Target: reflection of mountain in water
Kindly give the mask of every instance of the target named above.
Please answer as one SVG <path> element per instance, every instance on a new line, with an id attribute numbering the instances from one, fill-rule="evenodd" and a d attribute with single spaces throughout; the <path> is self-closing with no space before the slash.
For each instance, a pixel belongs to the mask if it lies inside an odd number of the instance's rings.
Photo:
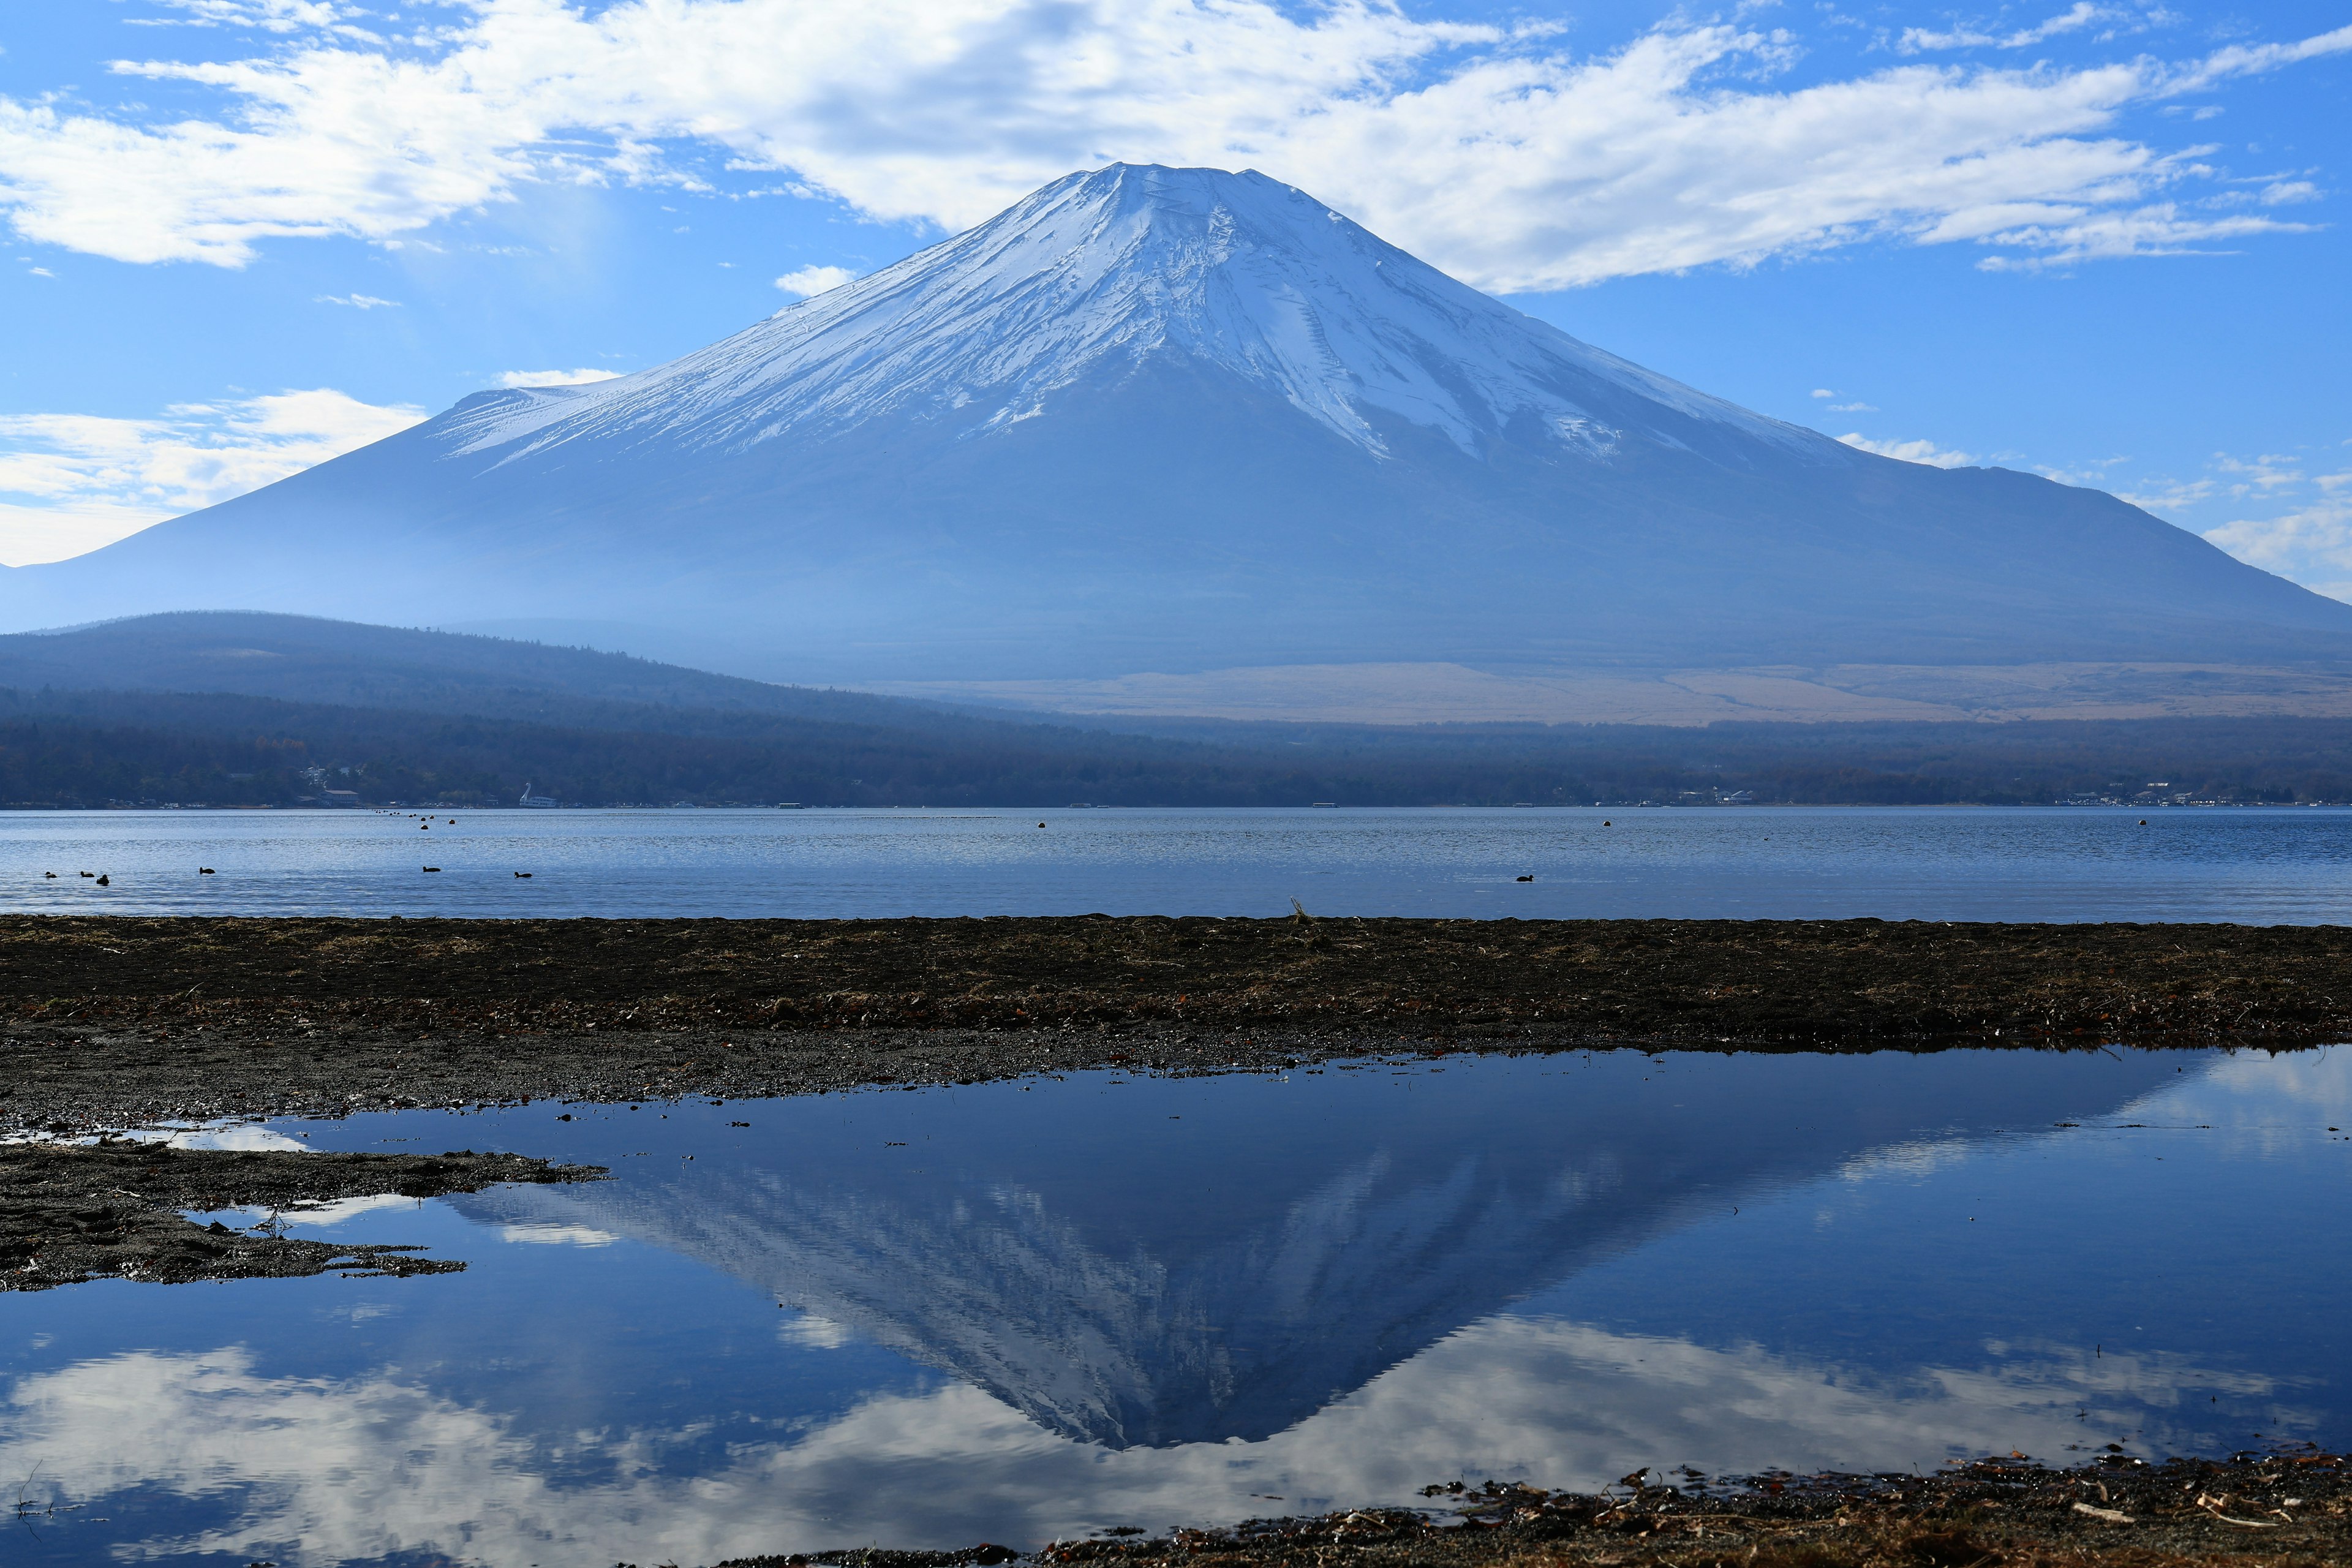
<path id="1" fill-rule="evenodd" d="M 592 1226 L 687 1253 L 993 1393 L 1052 1430 L 1117 1447 L 1264 1436 L 1286 1428 L 1437 1340 L 1643 1237 L 1897 1143 L 1980 1138 L 2110 1109 L 2175 1076 L 2165 1060 L 1952 1052 L 1931 1057 L 1646 1058 L 1633 1055 L 1457 1063 L 1450 1071 L 1132 1084 L 1107 1090 L 1095 1082 L 925 1095 L 881 1095 L 763 1108 L 757 1145 L 714 1149 L 712 1128 L 667 1123 L 647 1165 L 692 1149 L 691 1175 L 641 1178 L 635 1160 L 613 1159 L 623 1179 L 577 1189 L 520 1188 L 455 1201 L 480 1216 Z M 766 1124 L 798 1116 L 780 1138 Z"/>

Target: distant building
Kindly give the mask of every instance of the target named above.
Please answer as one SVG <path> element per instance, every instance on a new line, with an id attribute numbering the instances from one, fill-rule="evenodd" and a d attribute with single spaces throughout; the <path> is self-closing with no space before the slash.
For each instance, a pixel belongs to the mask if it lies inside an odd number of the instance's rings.
<path id="1" fill-rule="evenodd" d="M 527 782 L 522 790 L 519 804 L 522 808 L 541 809 L 554 809 L 558 803 L 554 798 L 532 794 L 530 783 Z"/>
<path id="2" fill-rule="evenodd" d="M 318 804 L 322 806 L 357 807 L 361 803 L 356 792 L 349 790 L 324 789 L 318 793 Z"/>

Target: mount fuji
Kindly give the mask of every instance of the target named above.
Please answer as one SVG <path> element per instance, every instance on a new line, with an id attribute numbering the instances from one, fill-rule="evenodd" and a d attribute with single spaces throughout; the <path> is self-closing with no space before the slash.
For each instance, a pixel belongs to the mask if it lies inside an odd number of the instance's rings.
<path id="1" fill-rule="evenodd" d="M 591 385 L 484 392 L 394 437 L 74 560 L 0 575 L 0 624 L 16 629 L 173 609 L 255 609 L 542 635 L 655 654 L 723 648 L 701 660 L 770 678 L 928 689 L 1074 690 L 1090 683 L 1308 669 L 1413 684 L 1412 671 L 1519 679 L 1588 671 L 2235 666 L 2352 670 L 2352 609 L 2259 571 L 2111 496 L 2003 469 L 1939 469 L 1880 458 L 1705 395 L 1584 343 L 1444 276 L 1303 193 L 1257 174 L 1120 164 L 1057 180 L 979 226 L 662 366 Z"/>

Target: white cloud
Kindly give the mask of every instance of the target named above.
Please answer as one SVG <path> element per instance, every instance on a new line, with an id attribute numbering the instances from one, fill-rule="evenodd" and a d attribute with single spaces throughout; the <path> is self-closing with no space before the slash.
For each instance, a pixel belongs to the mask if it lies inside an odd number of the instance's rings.
<path id="1" fill-rule="evenodd" d="M 190 0 L 188 18 L 278 30 L 276 52 L 240 60 L 124 62 L 119 72 L 215 93 L 217 108 L 181 118 L 0 99 L 0 201 L 24 236 L 127 261 L 194 260 L 240 267 L 270 237 L 341 235 L 384 242 L 541 184 L 626 181 L 705 184 L 698 160 L 785 174 L 788 188 L 831 195 L 871 217 L 963 226 L 1055 175 L 1118 159 L 1257 168 L 1307 188 L 1469 281 L 1501 289 L 1570 287 L 1612 277 L 1798 254 L 1869 240 L 1979 244 L 2072 260 L 2180 248 L 2287 226 L 2256 216 L 2209 216 L 2181 204 L 2177 188 L 2210 174 L 2194 157 L 2113 134 L 2126 110 L 2352 47 L 2352 28 L 2286 44 L 2233 47 L 2179 67 L 2144 58 L 2065 70 L 1910 63 L 1786 91 L 1766 83 L 1796 46 L 1788 36 L 1723 25 L 1668 24 L 1609 54 L 1575 56 L 1551 32 L 1419 21 L 1377 0 L 1339 0 L 1305 11 L 1258 0 L 624 0 L 594 10 L 562 0 L 477 0 L 449 24 L 389 45 L 292 0 Z M 2088 26 L 2081 5 L 2000 43 Z"/>
<path id="2" fill-rule="evenodd" d="M 1230 1522 L 1270 1511 L 1264 1498 L 1414 1503 L 1417 1485 L 1451 1474 L 1521 1479 L 1547 1487 L 1598 1488 L 1634 1467 L 1693 1463 L 1712 1473 L 1895 1468 L 2017 1447 L 2047 1457 L 2110 1436 L 2158 1449 L 2194 1444 L 2193 1392 L 2225 1392 L 2294 1436 L 2316 1428 L 2305 1386 L 2254 1371 L 2200 1366 L 2176 1355 L 2034 1344 L 1956 1345 L 1938 1363 L 1889 1369 L 1505 1314 L 1465 1327 L 1279 1434 L 1257 1440 L 1108 1449 L 1052 1436 L 979 1389 L 950 1380 L 918 1393 L 877 1392 L 806 1426 L 769 1422 L 718 1446 L 710 1427 L 603 1423 L 552 1428 L 492 1398 L 454 1396 L 417 1369 L 376 1367 L 343 1376 L 271 1375 L 247 1348 L 116 1352 L 19 1376 L 5 1392 L 0 1455 L 37 1508 L 66 1502 L 118 1518 L 121 1561 L 262 1557 L 299 1541 L 305 1562 L 352 1562 L 456 1553 L 471 1562 L 593 1568 L 614 1561 L 702 1563 L 841 1540 L 953 1548 L 985 1531 L 1022 1541 L 1082 1537 L 1104 1521 Z M 826 1327 L 779 1336 L 809 1352 L 835 1343 Z"/>
<path id="3" fill-rule="evenodd" d="M 154 0 L 160 5 L 181 16 L 168 18 L 130 18 L 136 25 L 160 26 L 174 24 L 194 26 L 241 26 L 281 34 L 303 28 L 337 26 L 341 21 L 335 5 L 326 0 Z"/>
<path id="4" fill-rule="evenodd" d="M 1933 442 L 1924 439 L 1904 440 L 1875 440 L 1855 433 L 1837 437 L 1842 442 L 1855 448 L 1898 460 L 1948 468 L 1976 465 L 1979 459 L 1968 453 L 1937 447 Z"/>
<path id="5" fill-rule="evenodd" d="M 2308 180 L 2274 181 L 2264 187 L 2258 199 L 2265 205 L 2275 205 L 2320 200 L 2322 194 L 2316 184 Z"/>
<path id="6" fill-rule="evenodd" d="M 2095 5 L 2089 0 L 2077 0 L 2072 7 L 2035 26 L 2000 35 L 1964 26 L 1944 31 L 1906 27 L 1896 46 L 1904 53 L 1976 47 L 2021 48 L 2105 21 L 2122 19 L 2129 14 Z"/>
<path id="7" fill-rule="evenodd" d="M 2117 486 L 2098 476 L 2043 470 L 2054 478 L 2111 489 L 2118 498 L 2192 531 L 2231 555 L 2323 594 L 2352 602 L 2352 468 L 2324 468 L 2342 458 L 2326 451 L 2242 456 L 2216 452 L 2198 476 L 2147 475 Z M 2094 468 L 2116 467 L 2126 459 L 2111 459 Z M 2211 524 L 2217 512 L 2228 521 Z"/>
<path id="8" fill-rule="evenodd" d="M 342 296 L 328 295 L 316 296 L 314 301 L 354 308 L 363 311 L 377 308 L 396 308 L 402 302 L 359 293 Z"/>
<path id="9" fill-rule="evenodd" d="M 1825 388 L 1816 388 L 1811 391 L 1810 395 L 1813 399 L 1828 399 L 1838 395 L 1833 390 Z"/>
<path id="10" fill-rule="evenodd" d="M 511 1244 L 553 1245 L 600 1247 L 612 1245 L 623 1238 L 614 1233 L 593 1227 L 576 1225 L 536 1224 L 527 1223 L 503 1226 L 499 1233 L 502 1240 Z"/>
<path id="11" fill-rule="evenodd" d="M 2136 483 L 2131 489 L 2118 489 L 2113 492 L 2128 503 L 2159 514 L 2179 510 L 2197 504 L 2210 498 L 2216 489 L 2216 482 L 2210 479 L 2184 481 L 2160 478 L 2154 480 Z"/>
<path id="12" fill-rule="evenodd" d="M 167 518 L 232 498 L 405 428 L 425 416 L 420 408 L 372 405 L 323 387 L 209 405 L 177 405 L 153 420 L 53 414 L 0 416 L 0 561 L 14 566 L 61 559 L 100 547 Z"/>
<path id="13" fill-rule="evenodd" d="M 2333 597 L 2352 601 L 2352 468 L 2309 474 L 2299 458 L 2274 453 L 2242 458 L 2217 453 L 2205 478 L 2176 488 L 2180 507 L 2225 499 L 2241 515 L 2202 532 L 2202 537 L 2232 555 Z"/>
<path id="14" fill-rule="evenodd" d="M 1832 404 L 1828 405 L 1829 411 L 1841 412 L 1856 412 L 1874 413 L 1879 411 L 1876 406 L 1858 401 L 1842 404 Z"/>
<path id="15" fill-rule="evenodd" d="M 2230 494 L 2242 498 L 2251 495 L 2272 493 L 2305 483 L 2305 477 L 2292 457 L 2275 454 L 2264 454 L 2251 459 L 2241 459 L 2226 454 L 2216 454 L 2211 467 L 2233 478 L 2226 482 Z"/>
<path id="16" fill-rule="evenodd" d="M 2053 211 L 2054 223 L 2033 222 L 1999 230 L 1984 237 L 1983 242 L 2029 253 L 1986 257 L 1977 266 L 1987 270 L 2031 270 L 2121 257 L 2205 253 L 2217 242 L 2257 234 L 2309 232 L 2316 226 L 2287 223 L 2259 216 L 2205 216 L 2185 211 L 2176 203 L 2149 204 L 2129 211 L 2096 213 L 2078 208 Z"/>
<path id="17" fill-rule="evenodd" d="M 499 374 L 499 383 L 503 387 L 517 388 L 585 384 L 615 378 L 618 373 L 592 366 L 570 370 L 509 371 Z"/>
<path id="18" fill-rule="evenodd" d="M 810 298 L 855 280 L 858 274 L 848 268 L 836 266 L 807 266 L 774 279 L 775 287 L 798 298 Z"/>
<path id="19" fill-rule="evenodd" d="M 2352 601 L 2352 501 L 2327 494 L 2284 514 L 2260 519 L 2240 519 L 2204 532 L 2203 538 L 2232 555 L 2334 597 Z"/>
<path id="20" fill-rule="evenodd" d="M 50 269 L 43 267 L 36 266 L 29 268 L 30 275 L 46 278 L 53 278 L 57 275 Z"/>

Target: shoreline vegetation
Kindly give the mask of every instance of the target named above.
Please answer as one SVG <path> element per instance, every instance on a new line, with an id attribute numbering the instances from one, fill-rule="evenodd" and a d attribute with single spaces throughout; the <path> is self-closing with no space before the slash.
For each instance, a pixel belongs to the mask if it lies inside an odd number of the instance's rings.
<path id="1" fill-rule="evenodd" d="M 1606 1048 L 1829 1051 L 1951 1047 L 2303 1047 L 2352 1037 L 2352 930 L 2328 927 L 1765 921 L 1458 921 L 1308 918 L 1271 920 L 1109 916 L 821 921 L 558 921 L 0 917 L 0 1127 L 83 1133 L 152 1121 L 551 1099 L 756 1098 L 886 1085 L 958 1083 L 1100 1067 L 1179 1072 L 1276 1068 L 1339 1056 Z"/>

